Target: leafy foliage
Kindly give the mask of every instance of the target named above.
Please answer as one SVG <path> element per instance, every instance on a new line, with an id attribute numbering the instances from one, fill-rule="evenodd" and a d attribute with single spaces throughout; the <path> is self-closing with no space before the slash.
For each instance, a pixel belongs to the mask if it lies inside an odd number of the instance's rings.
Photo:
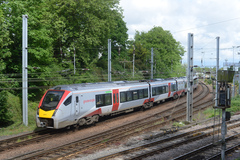
<path id="1" fill-rule="evenodd" d="M 232 115 L 235 113 L 240 111 L 240 97 L 238 94 L 237 96 L 231 99 L 231 107 L 226 110 L 230 112 L 231 112 Z"/>
<path id="2" fill-rule="evenodd" d="M 150 68 L 151 50 L 151 48 L 153 48 L 155 64 L 155 69 L 157 73 L 161 73 L 162 76 L 170 76 L 172 69 L 179 65 L 180 65 L 181 56 L 183 56 L 184 52 L 184 50 L 180 43 L 175 40 L 172 35 L 169 31 L 165 31 L 162 27 L 155 27 L 145 34 L 145 32 L 141 32 L 141 33 L 137 31 L 135 35 L 135 40 L 134 44 L 135 46 L 136 62 L 139 62 L 135 65 L 139 68 L 142 68 L 142 62 L 146 62 L 147 69 L 148 68 Z"/>
<path id="3" fill-rule="evenodd" d="M 126 50 L 127 32 L 126 24 L 123 20 L 122 11 L 119 5 L 119 0 L 95 0 L 89 1 L 81 0 L 77 1 L 73 0 L 41 0 L 37 1 L 33 0 L 15 0 L 13 1 L 8 0 L 0 2 L 0 27 L 1 31 L 0 38 L 0 70 L 1 78 L 5 79 L 1 88 L 12 88 L 21 89 L 22 55 L 22 15 L 28 15 L 28 62 L 29 88 L 39 88 L 32 90 L 29 94 L 30 98 L 38 95 L 42 95 L 45 88 L 44 86 L 52 86 L 61 83 L 66 84 L 76 82 L 77 76 L 82 75 L 82 68 L 87 68 L 94 71 L 98 66 L 105 69 L 101 62 L 106 62 L 106 56 L 99 60 L 99 53 L 106 55 L 107 51 L 107 43 L 108 39 L 112 39 L 113 48 L 117 46 L 121 46 L 122 50 Z M 73 63 L 75 53 L 76 73 L 73 73 L 74 66 Z M 16 90 L 14 94 L 21 95 L 20 90 Z M 117 51 L 112 56 L 117 57 Z M 69 77 L 74 77 L 74 80 L 69 80 Z"/>
<path id="4" fill-rule="evenodd" d="M 5 91 L 1 91 L 0 94 L 0 105 L 1 103 L 0 110 L 0 126 L 5 126 L 9 124 L 11 122 L 12 114 L 9 109 L 7 101 L 8 97 L 8 93 Z"/>
<path id="5" fill-rule="evenodd" d="M 181 76 L 179 73 L 184 72 L 184 67 L 180 65 L 181 56 L 184 52 L 183 48 L 173 37 L 169 31 L 165 31 L 160 27 L 155 27 L 148 32 L 136 32 L 135 41 L 128 41 L 127 29 L 126 24 L 123 19 L 123 11 L 119 6 L 119 0 L 33 0 L 6 0 L 0 2 L 0 87 L 1 95 L 0 106 L 2 106 L 0 113 L 4 123 L 8 121 L 11 116 L 9 110 L 6 110 L 6 98 L 10 97 L 14 99 L 22 96 L 22 15 L 28 15 L 28 80 L 29 92 L 28 96 L 30 100 L 40 99 L 43 94 L 49 87 L 61 84 L 107 81 L 108 39 L 111 39 L 112 65 L 112 76 L 113 80 L 131 80 L 149 78 L 149 72 L 143 75 L 141 71 L 150 69 L 150 48 L 154 48 L 155 59 L 154 70 L 155 77 Z M 135 54 L 134 77 L 133 74 L 133 54 Z M 18 105 L 8 102 L 8 106 L 16 106 Z M 21 111 L 18 106 L 16 110 Z M 4 90 L 8 90 L 8 95 Z"/>

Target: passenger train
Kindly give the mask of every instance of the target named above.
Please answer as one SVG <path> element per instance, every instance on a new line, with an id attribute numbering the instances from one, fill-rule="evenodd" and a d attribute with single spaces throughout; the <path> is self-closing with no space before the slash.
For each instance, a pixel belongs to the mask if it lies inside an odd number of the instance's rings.
<path id="1" fill-rule="evenodd" d="M 37 110 L 36 119 L 37 127 L 41 127 L 57 129 L 75 125 L 89 125 L 99 121 L 99 116 L 112 115 L 124 112 L 129 112 L 134 110 L 134 108 L 141 107 L 145 109 L 150 108 L 156 103 L 164 102 L 165 100 L 170 98 L 175 99 L 183 95 L 187 92 L 187 79 L 184 77 L 174 79 L 158 79 L 146 81 L 123 81 L 111 82 L 89 83 L 66 85 L 58 85 L 48 90 L 42 97 Z M 193 87 L 196 88 L 198 84 L 198 79 L 194 76 L 194 83 Z"/>

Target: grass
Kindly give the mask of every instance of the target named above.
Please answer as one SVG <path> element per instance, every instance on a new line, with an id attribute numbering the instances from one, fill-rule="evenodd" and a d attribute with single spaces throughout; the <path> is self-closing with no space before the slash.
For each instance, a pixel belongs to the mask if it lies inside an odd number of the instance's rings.
<path id="1" fill-rule="evenodd" d="M 110 139 L 106 139 L 102 140 L 102 143 L 108 142 L 109 140 Z"/>
<path id="2" fill-rule="evenodd" d="M 199 121 L 206 119 L 211 118 L 215 116 L 219 116 L 219 114 L 221 118 L 222 114 L 222 110 L 220 109 L 215 109 L 212 107 L 210 107 L 208 108 L 202 112 L 199 112 L 197 116 L 196 114 L 196 119 L 192 120 L 195 121 L 201 120 Z M 231 99 L 231 107 L 226 109 L 226 111 L 231 113 L 231 115 L 232 117 L 235 113 L 240 111 L 240 95 L 237 95 L 237 96 Z M 184 124 L 186 125 L 187 124 L 183 121 L 184 122 L 175 122 L 174 121 L 173 126 L 181 127 L 183 123 Z"/>
<path id="3" fill-rule="evenodd" d="M 36 129 L 36 125 L 29 124 L 31 125 L 26 126 L 22 124 L 18 125 L 19 124 L 13 124 L 13 125 L 3 128 L 0 129 L 0 136 L 5 136 L 14 135 L 27 132 L 31 132 L 35 130 Z"/>
<path id="4" fill-rule="evenodd" d="M 8 101 L 9 111 L 12 112 L 13 118 L 12 116 L 11 122 L 12 120 L 12 124 L 6 127 L 0 128 L 0 136 L 4 136 L 15 135 L 21 133 L 27 132 L 31 132 L 37 129 L 35 119 L 36 111 L 38 104 L 38 102 L 28 102 L 28 126 L 25 126 L 22 122 L 22 107 L 21 103 L 20 98 L 10 93 L 8 93 Z"/>
<path id="5" fill-rule="evenodd" d="M 231 113 L 232 117 L 236 112 L 239 112 L 240 110 L 240 97 L 238 94 L 237 96 L 231 99 L 231 107 L 226 109 L 226 111 Z M 209 108 L 205 110 L 204 113 L 207 118 L 210 118 L 215 116 L 222 115 L 222 111 L 221 109 L 217 109 Z"/>
<path id="6" fill-rule="evenodd" d="M 186 125 L 182 122 L 174 122 L 172 125 L 175 127 L 182 127 Z"/>
<path id="7" fill-rule="evenodd" d="M 33 138 L 30 134 L 29 136 L 24 139 L 18 139 L 17 141 L 18 143 L 24 141 L 25 140 L 29 140 Z"/>

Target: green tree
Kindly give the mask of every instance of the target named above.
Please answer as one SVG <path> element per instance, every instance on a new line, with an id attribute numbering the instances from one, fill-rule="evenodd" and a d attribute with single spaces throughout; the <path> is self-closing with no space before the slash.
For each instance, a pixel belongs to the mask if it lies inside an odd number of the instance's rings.
<path id="1" fill-rule="evenodd" d="M 3 74 L 7 74 L 7 81 L 10 82 L 8 86 L 10 88 L 21 88 L 22 57 L 22 15 L 28 15 L 28 61 L 29 85 L 30 89 L 33 86 L 43 86 L 48 85 L 45 81 L 36 82 L 30 79 L 36 79 L 43 77 L 41 73 L 48 71 L 53 72 L 52 68 L 56 69 L 56 61 L 53 56 L 53 50 L 52 46 L 53 40 L 50 36 L 50 22 L 47 15 L 51 14 L 46 11 L 45 4 L 45 0 L 38 1 L 32 0 L 27 0 L 25 1 L 21 0 L 17 0 L 11 1 L 5 0 L 0 6 L 3 11 L 4 22 L 8 23 L 7 30 L 9 32 L 9 36 L 8 43 L 6 47 L 10 54 L 10 55 L 5 62 L 6 64 L 6 68 L 0 72 Z M 21 90 L 17 90 L 19 95 L 21 95 Z M 32 92 L 38 93 L 40 90 L 35 90 Z M 33 67 L 38 67 L 38 70 L 34 70 Z"/>
<path id="2" fill-rule="evenodd" d="M 128 41 L 128 37 L 126 24 L 123 20 L 122 12 L 121 8 L 118 12 L 118 10 L 115 11 L 113 19 L 114 21 L 110 34 L 111 44 L 111 49 L 112 69 L 115 70 L 119 71 L 119 70 L 123 71 L 122 64 L 118 62 L 123 60 L 128 58 L 127 49 Z M 100 58 L 97 63 L 97 66 L 102 68 L 105 70 L 107 70 L 108 66 L 107 67 L 108 61 L 107 63 L 108 58 L 108 54 L 106 49 L 105 51 L 102 52 L 102 56 Z"/>
<path id="3" fill-rule="evenodd" d="M 4 15 L 4 11 L 3 13 L 4 8 L 0 7 L 0 73 L 4 70 L 5 70 L 7 63 L 6 65 L 6 60 L 11 56 L 11 52 L 9 51 L 8 44 L 9 46 L 12 42 L 9 36 L 9 31 L 8 29 L 9 25 L 8 21 L 5 20 Z"/>
<path id="4" fill-rule="evenodd" d="M 80 0 L 79 1 L 71 0 L 66 1 L 60 0 L 52 0 L 48 2 L 49 10 L 52 14 L 51 19 L 52 32 L 52 36 L 54 40 L 54 54 L 59 60 L 59 62 L 71 60 L 73 59 L 74 48 L 75 49 L 77 65 L 78 68 L 84 68 L 93 66 L 97 61 L 99 52 L 106 52 L 107 48 L 107 41 L 111 36 L 112 31 L 116 28 L 117 24 L 116 17 L 121 19 L 120 9 L 118 6 L 120 0 L 94 0 L 90 1 Z"/>
<path id="5" fill-rule="evenodd" d="M 145 34 L 145 32 L 141 32 L 141 33 L 137 31 L 135 35 L 135 44 L 137 45 L 141 44 L 148 52 L 147 54 L 143 54 L 147 56 L 145 57 L 140 56 L 144 52 L 142 51 L 137 51 L 138 48 L 136 48 L 136 58 L 139 57 L 143 58 L 147 59 L 145 61 L 149 62 L 151 55 L 151 48 L 153 48 L 154 52 L 154 59 L 156 64 L 155 67 L 157 73 L 161 73 L 161 75 L 166 76 L 168 77 L 176 66 L 180 64 L 181 56 L 185 55 L 184 54 L 184 50 L 180 43 L 175 40 L 172 35 L 169 31 L 165 31 L 162 27 L 155 27 Z M 151 64 L 147 63 L 146 67 L 150 69 L 150 65 Z M 138 65 L 138 66 L 143 64 L 135 64 Z"/>
<path id="6" fill-rule="evenodd" d="M 90 1 L 82 0 L 38 0 L 15 0 L 13 1 L 8 0 L 0 2 L 0 25 L 1 29 L 0 42 L 0 74 L 4 75 L 6 79 L 3 83 L 8 84 L 9 87 L 20 88 L 21 86 L 22 58 L 22 15 L 28 15 L 28 63 L 29 87 L 51 86 L 59 84 L 73 83 L 77 76 L 81 74 L 81 68 L 87 68 L 95 70 L 98 65 L 101 67 L 98 57 L 99 53 L 107 54 L 107 41 L 109 38 L 113 40 L 113 47 L 120 45 L 126 50 L 125 43 L 127 39 L 127 30 L 125 22 L 122 19 L 122 11 L 119 5 L 119 0 L 94 0 Z M 74 51 L 76 54 L 76 68 L 78 69 L 76 75 L 73 75 L 73 59 Z M 41 94 L 38 90 L 34 90 L 32 94 Z M 118 52 L 114 52 L 113 56 L 117 57 Z M 21 94 L 20 89 L 18 94 Z M 39 69 L 33 69 L 37 67 Z"/>

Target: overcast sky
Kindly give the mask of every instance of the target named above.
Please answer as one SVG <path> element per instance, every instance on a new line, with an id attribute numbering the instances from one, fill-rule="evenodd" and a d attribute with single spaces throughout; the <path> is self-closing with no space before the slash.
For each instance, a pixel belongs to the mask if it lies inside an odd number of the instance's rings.
<path id="1" fill-rule="evenodd" d="M 129 39 L 133 39 L 136 31 L 147 32 L 155 26 L 159 26 L 166 30 L 170 31 L 175 39 L 181 43 L 187 52 L 188 33 L 193 33 L 194 37 L 194 65 L 216 66 L 216 37 L 220 37 L 220 67 L 222 67 L 224 62 L 230 63 L 234 62 L 236 63 L 240 61 L 240 56 L 238 52 L 240 53 L 240 47 L 236 48 L 240 45 L 240 0 L 164 0 L 120 0 L 120 5 L 123 9 L 124 20 L 127 24 Z M 186 52 L 183 58 L 183 63 L 187 63 L 187 54 Z"/>

